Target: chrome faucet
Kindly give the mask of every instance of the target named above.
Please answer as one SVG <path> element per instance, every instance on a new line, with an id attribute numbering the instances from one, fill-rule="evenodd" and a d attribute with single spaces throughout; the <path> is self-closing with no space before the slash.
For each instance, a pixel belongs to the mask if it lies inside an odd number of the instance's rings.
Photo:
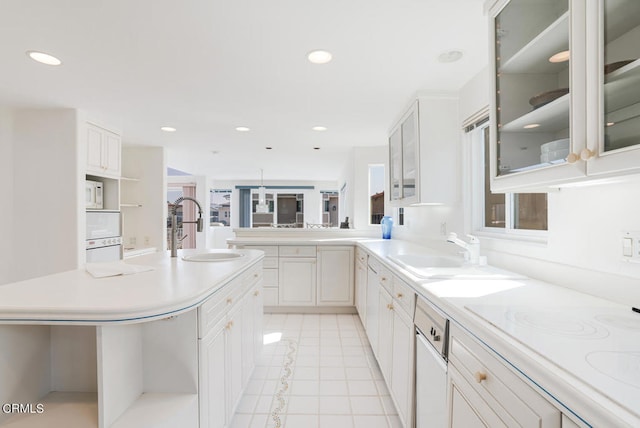
<path id="1" fill-rule="evenodd" d="M 480 242 L 478 238 L 472 235 L 467 235 L 470 239 L 468 243 L 458 238 L 456 233 L 451 232 L 447 238 L 447 242 L 453 243 L 461 247 L 466 250 L 470 264 L 475 265 L 479 265 L 480 251 Z"/>
<path id="2" fill-rule="evenodd" d="M 202 232 L 203 228 L 203 221 L 202 216 L 203 212 L 202 208 L 200 204 L 196 199 L 189 197 L 179 197 L 174 203 L 171 212 L 171 238 L 170 242 L 171 246 L 171 257 L 177 257 L 177 210 L 184 200 L 189 200 L 197 204 L 199 217 L 196 221 L 184 221 L 181 223 L 195 223 L 197 226 L 197 232 Z M 186 236 L 182 238 L 183 240 Z"/>

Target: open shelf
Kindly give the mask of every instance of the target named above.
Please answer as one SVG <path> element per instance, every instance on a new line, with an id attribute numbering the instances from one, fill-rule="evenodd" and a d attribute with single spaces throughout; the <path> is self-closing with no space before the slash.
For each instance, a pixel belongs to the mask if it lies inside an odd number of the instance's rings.
<path id="1" fill-rule="evenodd" d="M 110 428 L 157 428 L 183 426 L 197 426 L 198 414 L 198 394 L 190 394 L 152 393 L 143 393 L 113 424 Z"/>
<path id="2" fill-rule="evenodd" d="M 41 414 L 36 413 L 26 414 L 17 414 L 10 418 L 6 423 L 0 426 L 14 428 L 49 428 L 54 427 L 77 428 L 98 428 L 98 408 L 97 393 L 51 392 L 39 401 L 44 406 L 44 410 Z"/>

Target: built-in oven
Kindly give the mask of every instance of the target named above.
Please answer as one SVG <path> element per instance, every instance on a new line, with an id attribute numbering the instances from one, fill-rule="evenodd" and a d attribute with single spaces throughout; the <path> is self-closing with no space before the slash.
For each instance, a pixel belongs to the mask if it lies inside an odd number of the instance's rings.
<path id="1" fill-rule="evenodd" d="M 447 371 L 448 349 L 449 321 L 440 311 L 423 298 L 417 297 L 414 320 L 416 335 L 416 379 L 415 416 L 416 428 L 445 428 L 447 421 Z"/>
<path id="2" fill-rule="evenodd" d="M 95 262 L 103 262 L 114 261 L 122 259 L 121 213 L 118 211 L 86 211 L 86 262 L 90 263 Z"/>

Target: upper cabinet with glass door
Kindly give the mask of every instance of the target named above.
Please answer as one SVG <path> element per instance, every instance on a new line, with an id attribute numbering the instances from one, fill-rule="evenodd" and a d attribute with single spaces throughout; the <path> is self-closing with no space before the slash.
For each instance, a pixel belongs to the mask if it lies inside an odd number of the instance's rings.
<path id="1" fill-rule="evenodd" d="M 420 96 L 410 106 L 391 130 L 389 140 L 389 184 L 390 194 L 389 201 L 391 205 L 401 207 L 413 205 L 440 205 L 457 201 L 456 179 L 457 173 L 457 149 L 459 137 L 458 112 L 458 98 L 443 96 Z"/>
<path id="2" fill-rule="evenodd" d="M 638 0 L 489 0 L 492 23 L 491 45 L 494 55 L 492 82 L 495 96 L 492 102 L 493 123 L 492 132 L 492 191 L 525 191 L 585 180 L 597 174 L 612 175 L 631 171 L 639 164 L 612 158 L 606 165 L 600 161 L 610 152 L 636 145 L 640 131 L 638 123 L 624 126 L 613 136 L 613 123 L 628 122 L 640 97 L 631 90 L 640 75 L 633 72 L 633 63 L 618 62 L 640 56 L 638 48 L 640 16 Z"/>
<path id="3" fill-rule="evenodd" d="M 587 27 L 599 30 L 587 33 L 593 37 L 587 39 L 589 49 L 587 57 L 589 69 L 594 69 L 598 72 L 588 75 L 588 86 L 597 88 L 597 92 L 591 94 L 587 110 L 588 118 L 587 147 L 581 155 L 587 162 L 588 175 L 596 177 L 615 174 L 640 172 L 640 0 L 601 0 L 587 2 Z"/>

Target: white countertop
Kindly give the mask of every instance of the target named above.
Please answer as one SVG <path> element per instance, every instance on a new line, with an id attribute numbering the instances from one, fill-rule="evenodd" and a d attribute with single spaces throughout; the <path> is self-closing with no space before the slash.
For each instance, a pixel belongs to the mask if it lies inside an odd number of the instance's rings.
<path id="1" fill-rule="evenodd" d="M 422 279 L 389 260 L 389 255 L 431 251 L 417 244 L 394 240 L 388 241 L 362 241 L 358 245 L 373 254 L 387 267 L 412 286 L 418 294 L 436 306 L 453 322 L 481 341 L 501 360 L 518 372 L 551 401 L 593 426 L 640 426 L 640 314 L 632 312 L 630 307 L 562 287 L 527 278 L 505 279 Z"/>
<path id="2" fill-rule="evenodd" d="M 263 253 L 255 250 L 238 250 L 246 255 L 233 261 L 215 262 L 191 262 L 183 260 L 182 256 L 204 252 L 200 250 L 179 250 L 177 258 L 171 258 L 167 252 L 144 255 L 123 262 L 135 265 L 151 266 L 153 270 L 129 275 L 95 278 L 83 269 L 55 274 L 0 286 L 0 323 L 75 324 L 126 323 L 145 321 L 180 313 L 200 304 L 230 280 L 263 258 Z"/>

